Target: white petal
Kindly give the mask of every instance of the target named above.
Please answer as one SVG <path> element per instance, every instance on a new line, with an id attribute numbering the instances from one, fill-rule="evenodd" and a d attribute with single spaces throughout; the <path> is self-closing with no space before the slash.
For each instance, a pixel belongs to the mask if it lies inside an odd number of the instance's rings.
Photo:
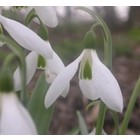
<path id="1" fill-rule="evenodd" d="M 58 21 L 55 10 L 54 9 L 52 6 L 34 6 L 34 8 L 42 22 L 46 25 L 50 27 L 56 27 L 58 23 Z"/>
<path id="2" fill-rule="evenodd" d="M 54 52 L 53 54 L 53 58 L 51 59 L 47 59 L 47 65 L 45 69 L 45 71 L 46 79 L 48 83 L 52 83 L 53 81 L 56 77 L 65 67 L 62 61 L 56 53 Z"/>
<path id="3" fill-rule="evenodd" d="M 92 59 L 93 63 L 92 72 L 94 86 L 96 93 L 107 106 L 113 110 L 117 111 L 118 112 L 122 112 L 123 107 L 123 103 L 122 94 L 119 85 L 117 81 L 108 68 L 103 64 L 101 62 L 98 57 L 96 53 L 96 51 L 92 51 Z"/>
<path id="4" fill-rule="evenodd" d="M 68 85 L 70 81 L 76 72 L 78 68 L 78 66 L 83 56 L 84 52 L 75 60 L 75 61 L 70 64 L 60 72 L 60 73 L 53 82 L 48 90 L 48 91 L 45 98 L 45 105 L 47 109 L 60 95 L 61 95 Z"/>
<path id="5" fill-rule="evenodd" d="M 51 58 L 53 57 L 53 53 L 52 49 L 48 46 L 46 42 L 43 40 L 34 32 L 33 31 L 22 24 L 18 22 L 7 18 L 0 15 L 0 24 L 1 22 L 7 32 L 10 34 L 13 39 L 23 47 L 28 50 L 35 51 L 44 56 L 44 57 Z"/>
<path id="6" fill-rule="evenodd" d="M 91 100 L 97 100 L 99 97 L 98 93 L 97 95 L 96 92 L 96 87 L 94 86 L 95 84 L 94 85 L 94 80 L 90 79 L 92 80 L 80 80 L 79 83 L 80 88 L 85 97 L 86 97 Z"/>
<path id="7" fill-rule="evenodd" d="M 67 95 L 69 91 L 70 85 L 70 83 L 69 83 L 64 90 L 61 95 L 61 96 L 65 98 Z"/>
<path id="8" fill-rule="evenodd" d="M 34 75 L 35 72 L 37 67 L 38 58 L 38 54 L 37 53 L 32 51 L 32 52 L 28 54 L 25 61 L 26 61 L 26 73 L 27 75 L 26 80 L 26 84 L 28 84 L 31 80 Z M 17 91 L 21 89 L 21 78 L 19 66 L 14 73 L 13 77 L 14 79 L 14 87 L 15 91 Z"/>
<path id="9" fill-rule="evenodd" d="M 32 135 L 37 134 L 37 131 L 34 123 L 30 115 L 27 111 L 22 105 L 19 101 L 15 94 L 13 93 L 4 93 L 0 95 L 1 97 L 1 111 L 0 134 L 5 135 Z"/>

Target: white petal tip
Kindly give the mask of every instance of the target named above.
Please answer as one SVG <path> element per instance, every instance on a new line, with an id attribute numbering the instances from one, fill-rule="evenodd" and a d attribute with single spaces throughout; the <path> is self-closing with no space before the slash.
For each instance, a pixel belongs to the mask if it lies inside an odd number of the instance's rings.
<path id="1" fill-rule="evenodd" d="M 53 103 L 52 104 L 51 100 L 46 97 L 45 98 L 44 103 L 46 108 L 48 109 Z"/>
<path id="2" fill-rule="evenodd" d="M 47 102 L 45 102 L 45 106 L 47 109 L 52 105 Z"/>
<path id="3" fill-rule="evenodd" d="M 114 106 L 110 107 L 110 108 L 115 111 L 121 113 L 123 112 L 123 103 L 122 105 L 113 107 Z"/>
<path id="4" fill-rule="evenodd" d="M 55 28 L 58 24 L 58 20 L 55 21 L 55 22 L 51 24 L 52 25 L 48 27 Z"/>

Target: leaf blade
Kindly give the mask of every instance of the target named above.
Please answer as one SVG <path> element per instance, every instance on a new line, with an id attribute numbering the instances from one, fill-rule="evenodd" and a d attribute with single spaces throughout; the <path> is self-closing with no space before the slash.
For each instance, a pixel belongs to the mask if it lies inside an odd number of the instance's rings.
<path id="1" fill-rule="evenodd" d="M 53 106 L 47 109 L 46 109 L 44 104 L 44 100 L 48 87 L 45 79 L 45 75 L 43 74 L 42 74 L 39 79 L 34 90 L 30 101 L 28 105 L 28 109 L 32 116 L 34 120 L 38 130 L 38 133 L 41 135 L 47 134 L 48 132 L 49 127 L 50 125 L 53 112 Z"/>

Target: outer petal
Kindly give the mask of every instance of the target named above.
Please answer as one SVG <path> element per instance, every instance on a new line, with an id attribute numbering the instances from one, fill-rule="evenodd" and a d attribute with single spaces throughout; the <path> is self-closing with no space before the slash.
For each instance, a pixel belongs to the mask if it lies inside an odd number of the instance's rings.
<path id="1" fill-rule="evenodd" d="M 15 94 L 13 93 L 4 93 L 0 95 L 1 97 L 2 95 L 1 100 L 1 112 L 0 129 L 0 134 L 5 135 L 30 135 L 37 134 L 37 131 L 33 121 L 30 115 L 27 111 L 22 105 L 19 101 Z"/>
<path id="2" fill-rule="evenodd" d="M 62 61 L 59 57 L 54 51 L 53 53 L 53 58 L 52 59 L 48 59 L 47 61 L 47 65 L 45 69 L 46 79 L 48 83 L 52 83 L 53 81 L 56 77 L 65 67 Z M 50 43 L 48 42 L 47 42 L 48 44 Z"/>
<path id="3" fill-rule="evenodd" d="M 69 83 L 64 90 L 61 95 L 61 96 L 65 98 L 67 95 L 69 91 L 70 85 L 70 83 Z"/>
<path id="4" fill-rule="evenodd" d="M 33 77 L 37 67 L 38 58 L 38 54 L 37 53 L 32 51 L 32 52 L 28 54 L 25 61 L 26 61 L 26 75 L 27 73 L 26 81 L 27 79 L 26 84 L 27 84 L 31 81 L 32 77 Z M 14 73 L 13 77 L 14 81 L 14 87 L 15 91 L 17 91 L 21 89 L 21 79 L 20 70 L 18 67 Z"/>
<path id="5" fill-rule="evenodd" d="M 0 23 L 2 23 L 2 24 L 6 30 L 16 42 L 20 44 L 21 46 L 28 50 L 35 51 L 44 56 L 44 57 L 51 58 L 53 57 L 53 53 L 52 49 L 48 46 L 46 42 L 40 38 L 37 34 L 22 24 L 18 22 L 7 18 L 0 15 Z"/>
<path id="6" fill-rule="evenodd" d="M 42 22 L 46 25 L 50 27 L 56 27 L 58 23 L 58 21 L 55 10 L 54 9 L 52 6 L 35 6 L 34 8 L 36 11 Z"/>
<path id="7" fill-rule="evenodd" d="M 52 83 L 56 77 L 65 67 L 62 61 L 56 53 L 54 51 L 53 58 L 54 59 L 48 59 L 47 61 L 47 65 L 45 69 L 46 80 L 48 83 Z M 66 97 L 66 94 L 67 96 L 69 89 L 70 85 L 69 83 L 61 95 L 64 97 Z M 49 45 L 49 42 L 48 43 Z"/>
<path id="8" fill-rule="evenodd" d="M 108 68 L 103 64 L 102 64 L 97 55 L 95 50 L 93 51 L 92 52 L 92 58 L 93 64 L 92 71 L 94 87 L 96 92 L 101 99 L 107 106 L 113 110 L 117 111 L 118 112 L 122 112 L 123 107 L 123 103 L 122 94 L 119 85 L 117 81 Z"/>
<path id="9" fill-rule="evenodd" d="M 50 87 L 45 98 L 45 105 L 47 109 L 60 95 L 61 95 L 68 85 L 70 81 L 76 72 L 78 68 L 78 66 L 83 56 L 84 52 L 75 60 L 75 61 L 70 64 L 60 72 L 60 73 L 53 82 Z"/>

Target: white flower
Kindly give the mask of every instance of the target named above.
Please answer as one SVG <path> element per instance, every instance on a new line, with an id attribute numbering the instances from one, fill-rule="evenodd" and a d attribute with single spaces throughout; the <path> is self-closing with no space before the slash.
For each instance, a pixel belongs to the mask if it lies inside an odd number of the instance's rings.
<path id="1" fill-rule="evenodd" d="M 118 112 L 122 112 L 123 107 L 123 103 L 122 94 L 119 86 L 118 83 L 115 78 L 109 70 L 104 64 L 102 64 L 97 55 L 95 50 L 87 49 L 85 49 L 77 59 L 66 67 L 60 73 L 53 82 L 50 87 L 46 95 L 45 100 L 45 105 L 47 108 L 61 95 L 68 85 L 69 85 L 70 81 L 75 74 L 78 68 L 80 62 L 79 83 L 79 85 L 82 92 L 87 98 L 93 100 L 100 99 L 110 108 Z"/>
<path id="2" fill-rule="evenodd" d="M 34 8 L 37 14 L 43 23 L 44 24 L 50 27 L 56 27 L 58 23 L 58 21 L 55 10 L 54 9 L 52 6 L 34 6 Z"/>
<path id="3" fill-rule="evenodd" d="M 51 59 L 44 58 L 46 62 L 45 71 L 46 80 L 48 83 L 52 83 L 56 77 L 65 67 L 62 61 L 59 57 L 54 51 L 53 53 L 53 58 Z M 32 51 L 32 52 L 28 54 L 25 60 L 26 64 L 26 74 L 27 72 L 26 79 L 26 84 L 28 84 L 31 80 L 34 75 L 35 72 L 37 67 L 38 59 L 38 55 L 37 53 Z M 16 91 L 21 90 L 21 79 L 20 70 L 18 67 L 14 73 L 13 77 L 14 81 L 14 90 Z M 68 85 L 63 93 L 63 95 L 61 96 L 65 97 L 68 92 L 69 88 L 69 85 Z M 46 42 L 49 47 L 51 47 L 50 43 L 49 42 L 48 40 L 47 42 Z"/>
<path id="4" fill-rule="evenodd" d="M 49 83 L 52 83 L 60 72 L 65 68 L 65 67 L 62 61 L 56 53 L 54 51 L 53 58 L 54 59 L 49 59 L 47 60 L 47 64 L 45 68 L 46 81 Z M 64 90 L 63 90 L 61 95 L 64 97 L 66 96 L 69 90 L 69 88 L 70 84 L 68 83 Z"/>
<path id="5" fill-rule="evenodd" d="M 30 52 L 27 56 L 25 60 L 26 66 L 26 84 L 28 84 L 31 80 L 34 75 L 35 72 L 37 67 L 38 58 L 38 54 L 36 52 L 32 51 L 33 52 Z M 21 89 L 21 80 L 22 82 L 20 72 L 19 66 L 15 71 L 13 76 L 14 84 L 14 90 L 17 91 Z"/>
<path id="6" fill-rule="evenodd" d="M 33 8 L 34 8 L 35 11 L 38 16 L 43 24 L 49 27 L 53 27 L 52 28 L 56 27 L 58 23 L 58 19 L 54 8 L 53 6 L 29 6 L 25 8 L 21 8 L 20 10 L 20 14 L 24 17 L 26 18 L 26 17 Z M 41 22 L 37 19 L 39 18 L 36 18 L 36 17 L 32 20 L 39 24 Z M 19 10 L 18 11 L 19 13 Z"/>
<path id="7" fill-rule="evenodd" d="M 18 22 L 13 20 L 0 15 L 0 22 L 8 33 L 9 33 L 12 38 L 24 48 L 28 50 L 37 52 L 46 58 L 51 58 L 53 57 L 53 53 L 52 48 L 50 48 L 46 42 L 42 39 L 34 32 L 33 31 L 22 24 Z"/>
<path id="8" fill-rule="evenodd" d="M 34 123 L 30 115 L 26 109 L 23 106 L 20 102 L 15 94 L 11 92 L 12 93 L 1 93 L 0 96 L 0 134 L 3 135 L 33 135 L 37 134 L 37 131 Z"/>

